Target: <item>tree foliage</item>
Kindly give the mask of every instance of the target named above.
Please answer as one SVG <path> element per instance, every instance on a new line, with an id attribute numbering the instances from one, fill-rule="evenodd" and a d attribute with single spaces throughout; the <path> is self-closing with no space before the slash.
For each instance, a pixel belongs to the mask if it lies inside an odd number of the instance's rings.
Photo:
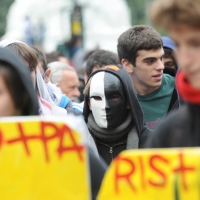
<path id="1" fill-rule="evenodd" d="M 4 35 L 6 26 L 6 19 L 8 11 L 9 8 L 14 1 L 15 0 L 0 0 L 0 37 L 2 37 Z"/>
<path id="2" fill-rule="evenodd" d="M 152 0 L 126 0 L 131 11 L 131 17 L 132 25 L 145 24 L 150 24 L 150 22 L 148 18 L 147 13 L 148 8 L 151 1 Z"/>
<path id="3" fill-rule="evenodd" d="M 153 24 L 151 24 L 151 21 L 148 16 L 148 10 L 150 5 L 153 0 L 126 0 L 129 7 L 131 11 L 131 17 L 132 25 L 146 24 L 149 25 L 153 26 Z M 162 35 L 168 36 L 168 35 L 164 29 L 157 27 L 153 27 Z"/>

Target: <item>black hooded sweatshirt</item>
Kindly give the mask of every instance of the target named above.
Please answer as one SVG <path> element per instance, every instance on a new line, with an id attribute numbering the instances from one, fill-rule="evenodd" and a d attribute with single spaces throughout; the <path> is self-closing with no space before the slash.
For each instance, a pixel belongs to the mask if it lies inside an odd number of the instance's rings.
<path id="1" fill-rule="evenodd" d="M 36 115 L 40 114 L 38 112 L 39 110 L 38 101 L 33 85 L 29 70 L 28 69 L 20 58 L 10 51 L 4 48 L 0 48 L 0 62 L 8 63 L 10 65 L 17 71 L 19 77 L 20 77 L 22 84 L 24 87 L 30 98 L 30 104 L 28 112 L 27 110 L 26 112 L 27 114 L 25 115 Z"/>
<path id="2" fill-rule="evenodd" d="M 168 109 L 167 115 L 168 114 L 173 111 L 179 108 L 178 94 L 177 93 L 176 86 L 173 91 L 172 95 Z M 168 74 L 174 77 L 176 77 L 177 71 L 177 69 L 165 67 L 163 73 Z"/>
<path id="3" fill-rule="evenodd" d="M 132 122 L 138 134 L 139 140 L 139 148 L 142 148 L 147 138 L 151 132 L 144 124 L 143 117 L 143 113 L 134 90 L 133 84 L 129 74 L 127 72 L 121 65 L 117 65 L 116 67 L 120 70 L 114 70 L 111 68 L 104 67 L 96 71 L 91 74 L 88 80 L 97 73 L 104 71 L 113 74 L 115 77 L 116 75 L 122 84 L 126 97 L 126 98 L 129 103 L 130 107 L 130 111 L 132 119 Z M 121 151 L 122 151 L 126 149 L 127 137 L 127 135 L 123 138 L 117 141 L 109 142 L 103 142 L 96 137 L 94 136 L 89 127 L 89 130 L 94 139 L 96 143 L 99 154 L 101 155 L 108 165 Z M 88 104 L 89 96 L 85 94 L 85 102 L 83 112 L 86 123 L 88 122 L 88 117 L 91 111 L 90 110 Z"/>

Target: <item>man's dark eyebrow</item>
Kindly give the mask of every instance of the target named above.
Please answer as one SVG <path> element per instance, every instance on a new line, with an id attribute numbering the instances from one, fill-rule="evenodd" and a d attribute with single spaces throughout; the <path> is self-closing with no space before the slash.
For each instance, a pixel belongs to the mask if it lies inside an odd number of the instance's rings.
<path id="1" fill-rule="evenodd" d="M 157 59 L 156 57 L 147 57 L 142 60 L 145 61 Z M 163 58 L 165 54 L 164 52 L 160 58 Z"/>
<path id="2" fill-rule="evenodd" d="M 155 60 L 157 58 L 153 57 L 146 57 L 148 58 L 144 58 L 143 61 Z"/>

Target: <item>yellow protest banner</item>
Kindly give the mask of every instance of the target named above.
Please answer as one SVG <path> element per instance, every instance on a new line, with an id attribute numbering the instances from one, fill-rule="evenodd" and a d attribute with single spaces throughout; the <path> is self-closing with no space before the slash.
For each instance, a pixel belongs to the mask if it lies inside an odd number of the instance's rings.
<path id="1" fill-rule="evenodd" d="M 49 120 L 33 117 L 25 117 L 27 118 L 0 119 L 0 176 L 0 199 L 3 200 L 53 200 L 57 199 L 78 200 L 86 200 L 90 199 L 90 185 L 88 171 L 88 161 L 86 149 L 81 136 L 77 131 L 73 129 L 66 123 L 53 120 Z"/>
<path id="2" fill-rule="evenodd" d="M 200 200 L 200 148 L 183 148 L 181 149 L 155 149 L 131 150 L 122 152 L 111 164 L 105 176 L 99 193 L 97 199 L 102 200 L 108 199 L 111 200 L 127 200 L 131 199 L 138 200 Z"/>

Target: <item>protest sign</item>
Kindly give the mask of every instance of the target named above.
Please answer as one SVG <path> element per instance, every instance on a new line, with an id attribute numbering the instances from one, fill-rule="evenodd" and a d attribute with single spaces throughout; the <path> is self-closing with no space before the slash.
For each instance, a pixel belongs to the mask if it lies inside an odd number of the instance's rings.
<path id="1" fill-rule="evenodd" d="M 106 199 L 113 200 L 131 199 L 138 200 L 142 200 L 146 199 L 151 200 L 186 200 L 190 199 L 195 200 L 200 199 L 200 148 L 184 148 L 182 149 L 156 149 L 134 150 L 124 151 L 115 159 L 109 168 L 105 176 L 97 199 L 102 200 Z"/>
<path id="2" fill-rule="evenodd" d="M 62 121 L 37 117 L 19 117 L 14 118 L 0 119 L 0 169 L 1 173 L 0 177 L 0 189 L 1 199 L 19 199 L 42 200 L 46 199 L 50 200 L 61 199 L 71 199 L 75 200 L 81 199 L 86 200 L 90 199 L 90 185 L 88 171 L 88 164 L 87 151 L 81 134 L 77 132 L 77 130 L 71 128 L 70 124 Z"/>

